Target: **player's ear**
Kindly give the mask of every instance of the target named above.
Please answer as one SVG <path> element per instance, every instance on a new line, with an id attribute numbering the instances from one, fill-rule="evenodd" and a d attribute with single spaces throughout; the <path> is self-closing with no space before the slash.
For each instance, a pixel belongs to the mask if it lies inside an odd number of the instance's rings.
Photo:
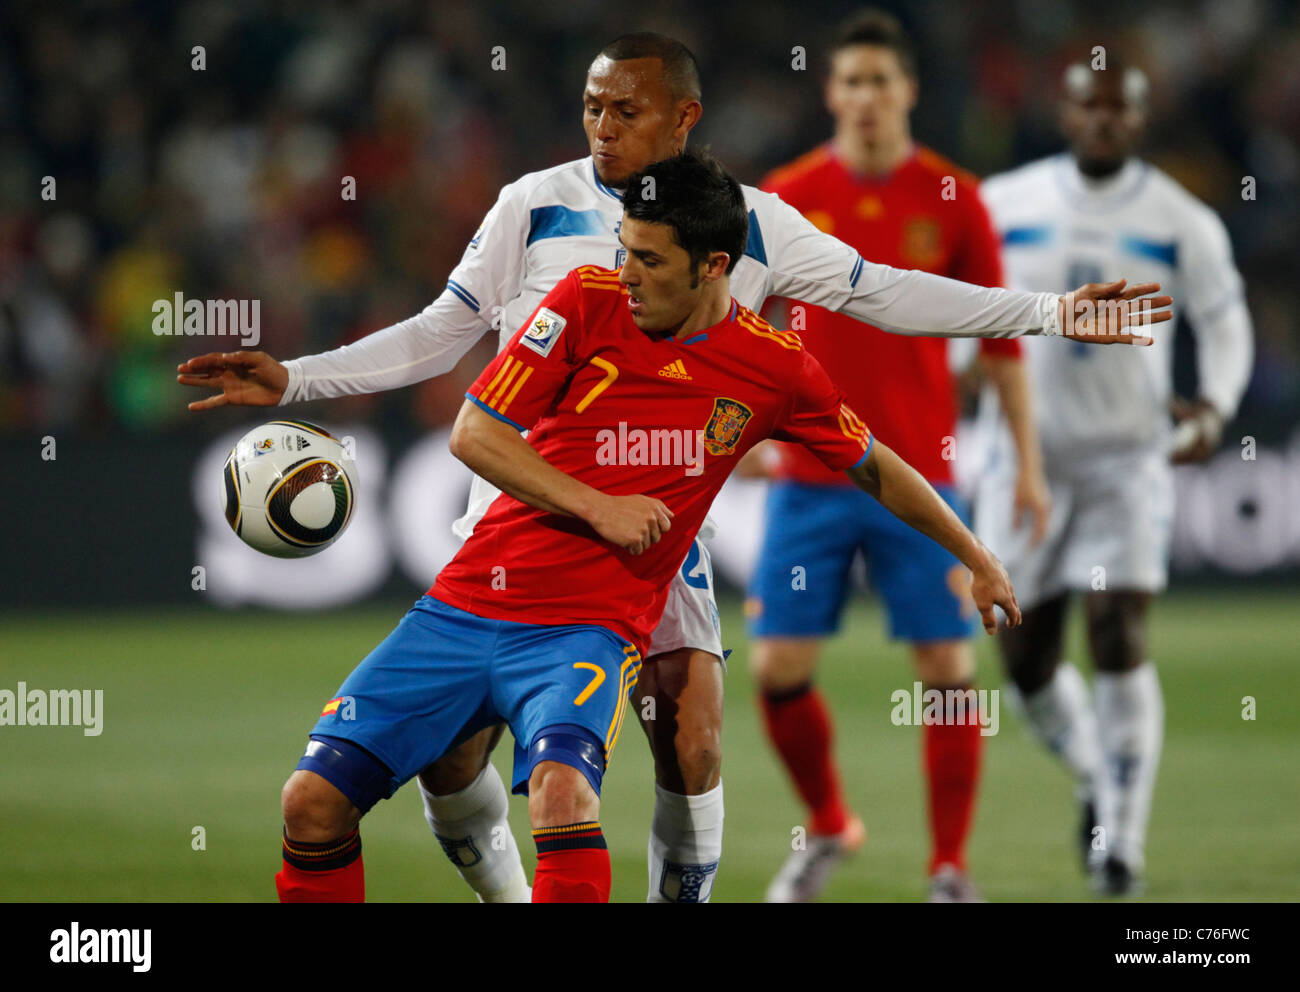
<path id="1" fill-rule="evenodd" d="M 697 100 L 681 100 L 677 105 L 675 132 L 682 139 L 683 145 L 688 134 L 695 127 L 702 115 L 702 104 Z"/>
<path id="2" fill-rule="evenodd" d="M 910 113 L 917 106 L 919 98 L 919 81 L 916 76 L 910 74 L 906 76 L 907 92 L 908 92 L 907 103 L 907 109 Z"/>
<path id="3" fill-rule="evenodd" d="M 727 268 L 730 263 L 730 255 L 725 252 L 715 252 L 710 254 L 705 263 L 703 278 L 707 281 L 714 281 L 726 275 Z"/>

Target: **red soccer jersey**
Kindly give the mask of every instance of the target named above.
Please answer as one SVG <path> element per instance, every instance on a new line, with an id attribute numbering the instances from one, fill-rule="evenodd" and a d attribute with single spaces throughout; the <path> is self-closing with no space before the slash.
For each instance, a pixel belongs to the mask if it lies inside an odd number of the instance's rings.
<path id="1" fill-rule="evenodd" d="M 529 429 L 528 443 L 554 467 L 610 495 L 641 494 L 661 499 L 674 514 L 670 531 L 641 555 L 632 555 L 605 540 L 582 520 L 543 511 L 503 494 L 495 500 L 455 558 L 441 571 L 429 593 L 442 601 L 484 617 L 540 624 L 594 623 L 610 628 L 644 651 L 663 610 L 671 580 L 682 563 L 713 499 L 743 453 L 768 436 L 805 445 L 832 471 L 843 471 L 866 458 L 871 434 L 796 334 L 780 331 L 734 301 L 727 319 L 688 339 L 653 338 L 635 326 L 617 271 L 584 265 L 559 283 L 465 395 L 517 429 Z"/>
<path id="2" fill-rule="evenodd" d="M 998 286 L 1002 280 L 998 239 L 973 176 L 924 147 L 886 177 L 866 177 L 849 171 L 828 143 L 770 174 L 761 185 L 803 213 L 816 227 L 857 248 L 865 258 L 894 267 L 920 269 L 979 285 Z M 805 305 L 805 325 L 797 328 L 806 345 L 845 390 L 849 402 L 872 426 L 873 432 L 932 483 L 945 485 L 953 481 L 951 449 L 943 440 L 954 435 L 957 412 L 952 379 L 947 365 L 947 339 L 890 334 L 825 308 Z M 781 445 L 777 476 L 817 484 L 836 484 L 845 480 L 796 447 Z M 1018 357 L 1021 349 L 1015 339 L 980 339 L 984 354 Z"/>

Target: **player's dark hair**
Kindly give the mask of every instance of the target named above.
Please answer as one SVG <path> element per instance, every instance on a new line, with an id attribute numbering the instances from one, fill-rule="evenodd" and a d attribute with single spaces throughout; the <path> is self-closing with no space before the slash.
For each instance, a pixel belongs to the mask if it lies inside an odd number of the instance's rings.
<path id="1" fill-rule="evenodd" d="M 662 62 L 664 82 L 674 102 L 684 99 L 697 100 L 701 99 L 701 86 L 698 62 L 693 54 L 682 42 L 665 35 L 649 32 L 639 32 L 621 36 L 605 46 L 598 54 L 614 61 L 620 61 L 644 58 L 657 58 Z"/>
<path id="2" fill-rule="evenodd" d="M 868 45 L 884 47 L 894 52 L 905 74 L 915 80 L 917 73 L 917 57 L 915 44 L 898 19 L 885 11 L 873 8 L 861 11 L 842 22 L 837 29 L 830 46 L 828 57 L 832 57 L 841 50 L 858 45 Z"/>
<path id="3" fill-rule="evenodd" d="M 748 236 L 748 214 L 740 185 L 710 153 L 687 150 L 673 157 L 653 164 L 629 178 L 624 195 L 624 212 L 628 218 L 667 225 L 672 229 L 674 242 L 688 252 L 694 270 L 714 252 L 725 252 L 730 256 L 726 273 L 730 274 L 744 252 Z"/>

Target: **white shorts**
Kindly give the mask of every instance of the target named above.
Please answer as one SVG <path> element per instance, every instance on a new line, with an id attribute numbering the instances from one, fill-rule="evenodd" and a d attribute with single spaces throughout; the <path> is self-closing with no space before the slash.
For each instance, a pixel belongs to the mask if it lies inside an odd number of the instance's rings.
<path id="1" fill-rule="evenodd" d="M 1174 504 L 1173 470 L 1164 451 L 1146 450 L 1089 456 L 1067 466 L 1049 466 L 1047 476 L 1052 504 L 1046 533 L 1040 543 L 1031 547 L 1032 525 L 1027 519 L 1018 529 L 1013 526 L 1015 475 L 1013 459 L 999 458 L 988 466 L 979 482 L 975 511 L 976 533 L 1004 563 L 1022 610 L 1069 591 L 1117 590 L 1161 591 L 1166 587 Z"/>
<path id="2" fill-rule="evenodd" d="M 659 624 L 653 633 L 647 658 L 683 648 L 690 648 L 711 653 L 723 661 L 718 610 L 716 605 L 711 561 L 705 542 L 716 533 L 716 524 L 707 516 L 691 549 L 671 584 L 667 603 Z M 501 491 L 476 475 L 472 481 L 469 505 L 466 514 L 454 523 L 453 531 L 463 542 L 471 535 L 474 527 Z"/>
<path id="3" fill-rule="evenodd" d="M 672 580 L 664 612 L 652 636 L 647 658 L 683 648 L 690 648 L 715 654 L 721 662 L 723 656 L 720 634 L 720 621 L 714 595 L 713 577 L 709 553 L 703 540 L 697 537 L 682 566 Z"/>

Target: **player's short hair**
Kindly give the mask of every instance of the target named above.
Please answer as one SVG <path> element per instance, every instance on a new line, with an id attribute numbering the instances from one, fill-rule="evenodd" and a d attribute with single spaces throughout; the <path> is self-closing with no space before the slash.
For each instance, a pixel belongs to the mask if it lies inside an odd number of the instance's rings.
<path id="1" fill-rule="evenodd" d="M 693 268 L 706 261 L 710 253 L 721 251 L 730 255 L 726 273 L 730 274 L 744 252 L 748 237 L 748 213 L 740 185 L 710 153 L 687 150 L 671 158 L 654 163 L 629 178 L 624 194 L 624 211 L 628 218 L 667 225 L 672 229 L 674 242 L 688 252 Z"/>
<path id="2" fill-rule="evenodd" d="M 671 97 L 674 102 L 685 99 L 698 101 L 701 97 L 701 86 L 698 62 L 689 48 L 681 42 L 668 36 L 651 32 L 639 32 L 620 36 L 608 44 L 597 54 L 613 61 L 620 61 L 644 58 L 659 58 L 663 68 L 663 79 Z"/>
<path id="3" fill-rule="evenodd" d="M 917 73 L 917 55 L 915 45 L 911 37 L 897 18 L 882 10 L 870 8 L 853 15 L 841 23 L 834 34 L 828 53 L 828 59 L 844 49 L 858 45 L 870 45 L 884 47 L 894 52 L 905 74 L 915 80 Z"/>

